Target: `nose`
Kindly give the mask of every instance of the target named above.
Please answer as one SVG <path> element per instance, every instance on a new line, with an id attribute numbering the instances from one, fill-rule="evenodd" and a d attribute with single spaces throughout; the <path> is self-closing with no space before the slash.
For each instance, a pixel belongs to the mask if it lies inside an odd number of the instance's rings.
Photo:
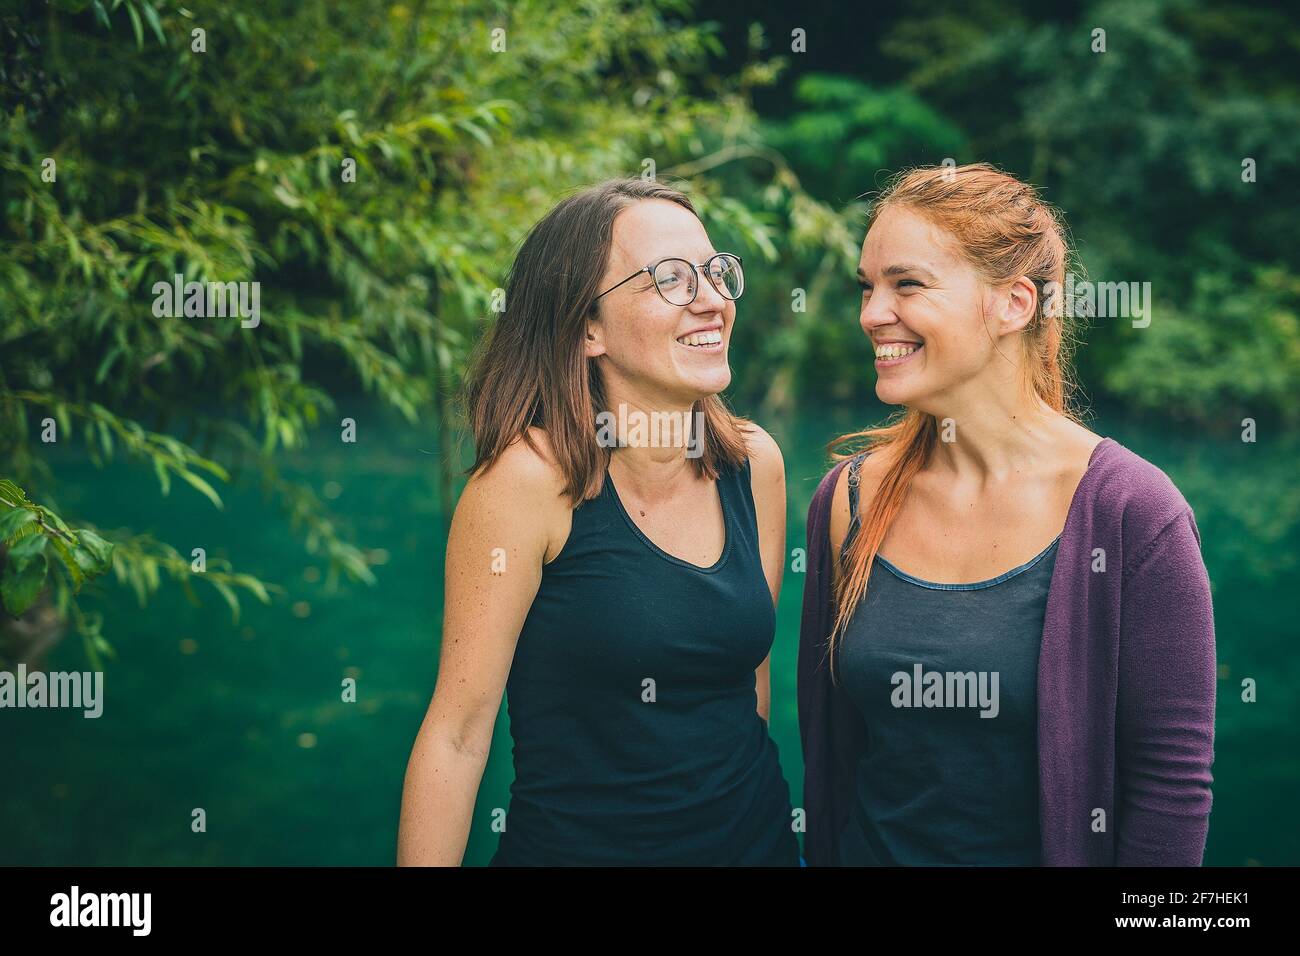
<path id="1" fill-rule="evenodd" d="M 732 301 L 720 293 L 710 278 L 705 274 L 703 269 L 697 268 L 696 275 L 697 288 L 695 300 L 690 304 L 690 309 L 695 312 L 709 313 L 724 311 L 728 303 Z"/>
<path id="2" fill-rule="evenodd" d="M 874 329 L 894 324 L 899 320 L 893 309 L 893 305 L 887 290 L 877 289 L 872 290 L 869 296 L 865 296 L 860 313 L 860 324 L 865 334 L 870 337 Z"/>

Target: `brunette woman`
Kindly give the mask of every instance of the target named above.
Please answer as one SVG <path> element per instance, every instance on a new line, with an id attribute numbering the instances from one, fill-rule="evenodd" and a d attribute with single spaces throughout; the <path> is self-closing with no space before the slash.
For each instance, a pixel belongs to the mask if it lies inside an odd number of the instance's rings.
<path id="1" fill-rule="evenodd" d="M 502 693 L 507 696 L 515 775 L 493 865 L 799 865 L 789 794 L 767 726 L 770 652 L 783 563 L 785 499 L 782 455 L 765 431 L 730 414 L 719 396 L 731 381 L 727 349 L 744 281 L 740 257 L 716 251 L 686 195 L 658 183 L 633 179 L 608 182 L 565 199 L 536 225 L 518 253 L 506 289 L 506 305 L 468 382 L 468 405 L 478 455 L 453 517 L 447 552 L 445 620 L 437 685 L 408 766 L 399 837 L 398 863 L 461 863 Z"/>
<path id="2" fill-rule="evenodd" d="M 838 439 L 867 447 L 842 459 L 822 482 L 808 514 L 809 563 L 799 661 L 799 707 L 805 766 L 808 865 L 1200 865 L 1211 801 L 1216 658 L 1210 590 L 1192 510 L 1164 472 L 1120 444 L 1084 428 L 1070 408 L 1066 316 L 1058 305 L 1069 257 L 1063 221 L 1030 187 L 984 163 L 952 169 L 924 168 L 900 174 L 874 205 L 857 275 L 862 288 L 860 323 L 875 349 L 878 397 L 904 409 L 892 423 Z"/>

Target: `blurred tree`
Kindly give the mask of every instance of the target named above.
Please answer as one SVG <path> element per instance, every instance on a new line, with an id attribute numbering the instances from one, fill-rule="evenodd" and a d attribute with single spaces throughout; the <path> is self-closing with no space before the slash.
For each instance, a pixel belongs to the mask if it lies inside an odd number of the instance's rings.
<path id="1" fill-rule="evenodd" d="M 768 141 L 783 154 L 810 190 L 851 214 L 853 226 L 834 246 L 813 242 L 794 250 L 796 258 L 761 288 L 764 315 L 789 314 L 789 321 L 763 333 L 752 350 L 745 350 L 747 376 L 757 360 L 766 373 L 765 409 L 775 412 L 792 405 L 797 396 L 862 393 L 869 385 L 873 356 L 856 320 L 861 299 L 854 272 L 860 251 L 869 196 L 887 170 L 909 161 L 914 164 L 937 163 L 965 152 L 965 139 L 957 127 L 936 113 L 910 91 L 898 87 L 878 89 L 849 76 L 807 73 L 795 85 L 796 110 L 789 118 L 764 124 Z M 791 301 L 791 284 L 805 293 L 797 311 Z"/>
<path id="2" fill-rule="evenodd" d="M 311 487 L 281 474 L 281 453 L 302 447 L 317 428 L 336 435 L 337 396 L 359 385 L 406 417 L 437 422 L 443 511 L 449 515 L 458 463 L 453 397 L 471 347 L 489 318 L 514 250 L 531 224 L 565 191 L 608 176 L 637 174 L 684 179 L 710 227 L 753 254 L 754 272 L 781 259 L 786 243 L 845 245 L 851 231 L 844 215 L 806 196 L 782 159 L 764 146 L 749 92 L 777 76 L 780 64 L 757 62 L 762 35 L 751 36 L 754 56 L 736 75 L 714 76 L 708 66 L 720 49 L 711 26 L 686 23 L 689 4 L 593 0 L 579 8 L 554 0 L 465 5 L 447 0 L 396 4 L 269 0 L 254 6 L 150 0 L 29 0 L 0 18 L 5 41 L 0 134 L 0 473 L 13 493 L 0 496 L 0 541 L 9 541 L 2 620 L 41 613 L 40 593 L 77 626 L 94 666 L 111 647 L 97 618 L 77 605 L 82 583 L 109 568 L 146 603 L 166 572 L 196 601 L 195 578 L 217 589 L 237 617 L 241 590 L 269 601 L 271 585 L 218 561 L 200 575 L 171 545 L 127 530 L 67 529 L 38 432 L 53 418 L 60 441 L 79 433 L 98 462 L 119 450 L 153 465 L 163 495 L 177 477 L 221 508 L 220 486 L 247 469 L 283 507 L 311 553 L 329 562 L 329 580 L 375 581 L 366 554 L 343 534 Z M 262 316 L 254 328 L 236 318 L 156 316 L 154 287 L 178 275 L 188 282 L 259 283 Z"/>
<path id="3" fill-rule="evenodd" d="M 1300 270 L 1300 250 L 1289 240 L 1300 161 L 1300 90 L 1294 82 L 1300 27 L 1293 13 L 1240 2 L 1207 4 L 1188 0 L 1108 0 L 1057 10 L 1050 19 L 1022 2 L 935 0 L 914 12 L 885 35 L 880 48 L 906 66 L 904 82 L 942 114 L 956 118 L 969 139 L 970 158 L 989 159 L 1039 184 L 1066 213 L 1090 276 L 1097 281 L 1150 282 L 1154 304 L 1152 323 L 1144 328 L 1123 320 L 1097 319 L 1078 358 L 1083 379 L 1096 393 L 1129 406 L 1202 421 L 1231 422 L 1245 413 L 1300 420 L 1291 395 L 1300 376 L 1300 304 L 1295 277 Z M 1105 51 L 1095 51 L 1095 30 L 1104 30 Z"/>

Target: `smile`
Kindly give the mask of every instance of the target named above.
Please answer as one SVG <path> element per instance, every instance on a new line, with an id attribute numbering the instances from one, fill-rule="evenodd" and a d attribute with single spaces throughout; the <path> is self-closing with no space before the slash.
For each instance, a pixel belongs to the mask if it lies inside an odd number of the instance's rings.
<path id="1" fill-rule="evenodd" d="M 714 330 L 685 335 L 676 339 L 677 343 L 690 348 L 708 351 L 716 351 L 722 348 L 722 335 L 720 331 Z"/>
<path id="2" fill-rule="evenodd" d="M 875 348 L 876 359 L 875 364 L 877 368 L 897 366 L 909 361 L 914 355 L 923 349 L 923 344 L 918 342 L 895 342 L 878 344 Z"/>

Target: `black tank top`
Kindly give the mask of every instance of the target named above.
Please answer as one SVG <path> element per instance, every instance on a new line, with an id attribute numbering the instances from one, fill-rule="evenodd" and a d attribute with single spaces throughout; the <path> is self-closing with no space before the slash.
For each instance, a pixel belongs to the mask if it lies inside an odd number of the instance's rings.
<path id="1" fill-rule="evenodd" d="M 755 672 L 772 647 L 775 625 L 773 603 L 761 563 L 748 460 L 742 468 L 722 475 L 717 482 L 727 537 L 721 557 L 712 567 L 702 568 L 663 552 L 632 522 L 607 475 L 599 495 L 574 509 L 570 534 L 560 554 L 543 568 L 541 584 L 520 634 L 506 689 L 515 774 L 504 830 L 491 865 L 799 865 L 788 787 L 780 770 L 777 748 L 756 708 Z"/>

